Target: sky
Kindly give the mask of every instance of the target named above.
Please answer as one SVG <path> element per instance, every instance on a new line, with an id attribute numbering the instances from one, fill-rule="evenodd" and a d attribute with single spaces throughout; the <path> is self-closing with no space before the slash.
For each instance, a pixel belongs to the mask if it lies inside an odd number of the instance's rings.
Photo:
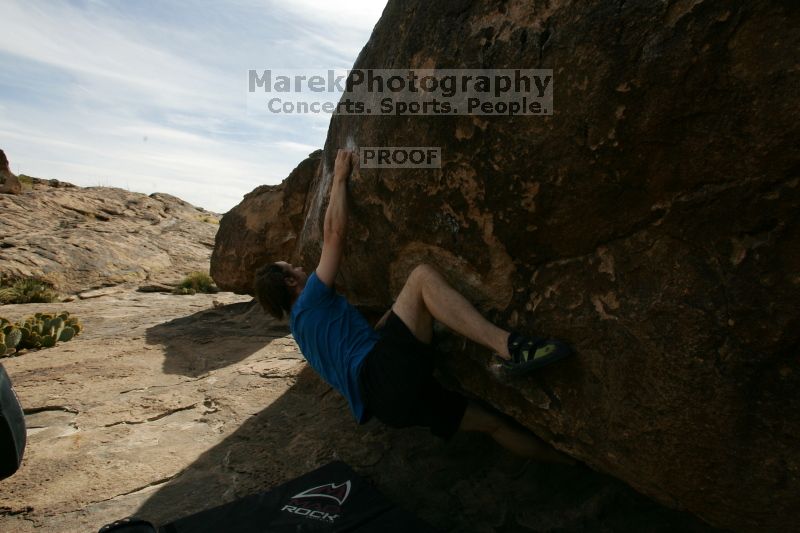
<path id="1" fill-rule="evenodd" d="M 212 211 L 223 213 L 240 203 L 242 196 L 261 184 L 278 184 L 311 152 L 323 146 L 331 115 L 255 113 L 247 104 L 248 70 L 311 70 L 350 69 L 380 16 L 386 1 L 366 0 L 335 2 L 328 0 L 195 0 L 191 2 L 172 0 L 2 0 L 0 19 L 0 148 L 7 153 L 13 173 L 66 181 L 82 186 L 111 186 L 144 193 L 165 192 Z"/>

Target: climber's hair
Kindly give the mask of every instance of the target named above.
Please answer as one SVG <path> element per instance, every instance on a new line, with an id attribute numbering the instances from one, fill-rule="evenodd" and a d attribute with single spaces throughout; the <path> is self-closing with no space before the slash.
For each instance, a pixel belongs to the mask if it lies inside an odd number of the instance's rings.
<path id="1" fill-rule="evenodd" d="M 283 319 L 284 314 L 289 314 L 290 310 L 290 293 L 284 279 L 289 277 L 281 266 L 276 263 L 271 263 L 262 266 L 256 271 L 254 279 L 254 287 L 255 297 L 266 312 L 275 318 L 279 320 Z"/>
<path id="2" fill-rule="evenodd" d="M 7 172 L 9 169 L 9 162 L 3 150 L 0 149 L 0 171 L 6 170 Z"/>

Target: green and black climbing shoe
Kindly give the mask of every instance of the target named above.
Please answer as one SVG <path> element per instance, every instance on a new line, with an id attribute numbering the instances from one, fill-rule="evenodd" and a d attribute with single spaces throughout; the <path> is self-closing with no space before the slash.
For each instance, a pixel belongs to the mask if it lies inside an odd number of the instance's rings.
<path id="1" fill-rule="evenodd" d="M 571 347 L 558 340 L 523 336 L 513 331 L 508 338 L 508 349 L 512 359 L 504 361 L 502 365 L 508 374 L 515 375 L 521 375 L 560 360 L 572 353 Z"/>

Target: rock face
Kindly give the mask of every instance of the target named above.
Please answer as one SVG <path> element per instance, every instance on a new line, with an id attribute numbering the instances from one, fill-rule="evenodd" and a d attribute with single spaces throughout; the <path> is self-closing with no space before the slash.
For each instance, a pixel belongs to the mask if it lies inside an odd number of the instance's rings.
<path id="1" fill-rule="evenodd" d="M 291 262 L 296 260 L 297 240 L 303 221 L 305 199 L 309 186 L 317 172 L 322 150 L 313 153 L 296 168 L 284 182 L 276 186 L 264 185 L 247 194 L 241 203 L 225 215 L 220 225 L 211 259 L 211 274 L 219 288 L 242 294 L 252 294 L 253 272 L 264 263 L 285 260 Z"/>
<path id="2" fill-rule="evenodd" d="M 21 183 L 18 178 L 10 170 L 9 162 L 3 150 L 0 150 L 0 193 L 9 194 L 20 194 L 22 191 Z"/>
<path id="3" fill-rule="evenodd" d="M 34 180 L 32 189 L 15 196 L 0 195 L 0 274 L 12 277 L 34 277 L 49 280 L 62 292 L 78 292 L 101 286 L 140 281 L 175 282 L 194 270 L 206 271 L 219 217 L 167 194 L 155 193 L 149 196 L 120 189 L 101 187 L 81 188 L 55 181 Z"/>
<path id="4" fill-rule="evenodd" d="M 668 505 L 689 510 L 712 524 L 738 530 L 792 530 L 800 519 L 800 314 L 800 188 L 798 70 L 800 59 L 800 6 L 764 1 L 740 3 L 626 1 L 616 3 L 493 1 L 434 2 L 390 1 L 354 68 L 553 68 L 555 113 L 549 117 L 433 116 L 424 117 L 336 116 L 331 123 L 320 168 L 302 199 L 304 217 L 295 216 L 296 249 L 278 246 L 264 255 L 296 255 L 308 271 L 318 262 L 326 196 L 336 149 L 345 146 L 441 146 L 442 169 L 362 170 L 351 178 L 351 226 L 341 276 L 352 302 L 368 306 L 389 304 L 414 264 L 431 261 L 495 322 L 566 339 L 576 347 L 577 357 L 528 379 L 507 382 L 488 371 L 486 350 L 451 339 L 443 374 L 525 424 L 559 448 Z M 249 253 L 247 235 L 216 242 L 231 255 Z M 248 227 L 264 228 L 276 223 L 265 210 Z M 292 175 L 282 187 L 299 191 L 305 190 L 305 181 Z"/>

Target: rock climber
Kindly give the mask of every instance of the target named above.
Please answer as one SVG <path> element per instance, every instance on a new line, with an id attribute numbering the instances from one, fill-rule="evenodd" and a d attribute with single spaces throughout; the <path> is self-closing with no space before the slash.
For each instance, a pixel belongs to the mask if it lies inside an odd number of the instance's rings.
<path id="1" fill-rule="evenodd" d="M 554 462 L 573 463 L 571 459 L 557 451 L 532 433 L 460 394 L 443 388 L 432 375 L 435 352 L 432 341 L 434 319 L 460 334 L 494 351 L 510 374 L 524 374 L 564 358 L 571 353 L 570 347 L 559 341 L 527 336 L 505 330 L 489 322 L 429 264 L 419 264 L 410 274 L 394 303 L 373 329 L 359 311 L 333 288 L 345 246 L 348 212 L 347 181 L 358 160 L 356 153 L 341 149 L 336 154 L 329 204 L 325 215 L 321 256 L 317 269 L 309 275 L 301 268 L 284 261 L 264 265 L 257 270 L 254 281 L 256 298 L 267 313 L 278 319 L 288 315 L 290 330 L 306 360 L 325 380 L 345 397 L 356 420 L 361 424 L 373 416 L 390 427 L 426 426 L 435 435 L 447 440 L 458 431 L 479 431 L 489 435 L 502 446 L 520 456 Z"/>

